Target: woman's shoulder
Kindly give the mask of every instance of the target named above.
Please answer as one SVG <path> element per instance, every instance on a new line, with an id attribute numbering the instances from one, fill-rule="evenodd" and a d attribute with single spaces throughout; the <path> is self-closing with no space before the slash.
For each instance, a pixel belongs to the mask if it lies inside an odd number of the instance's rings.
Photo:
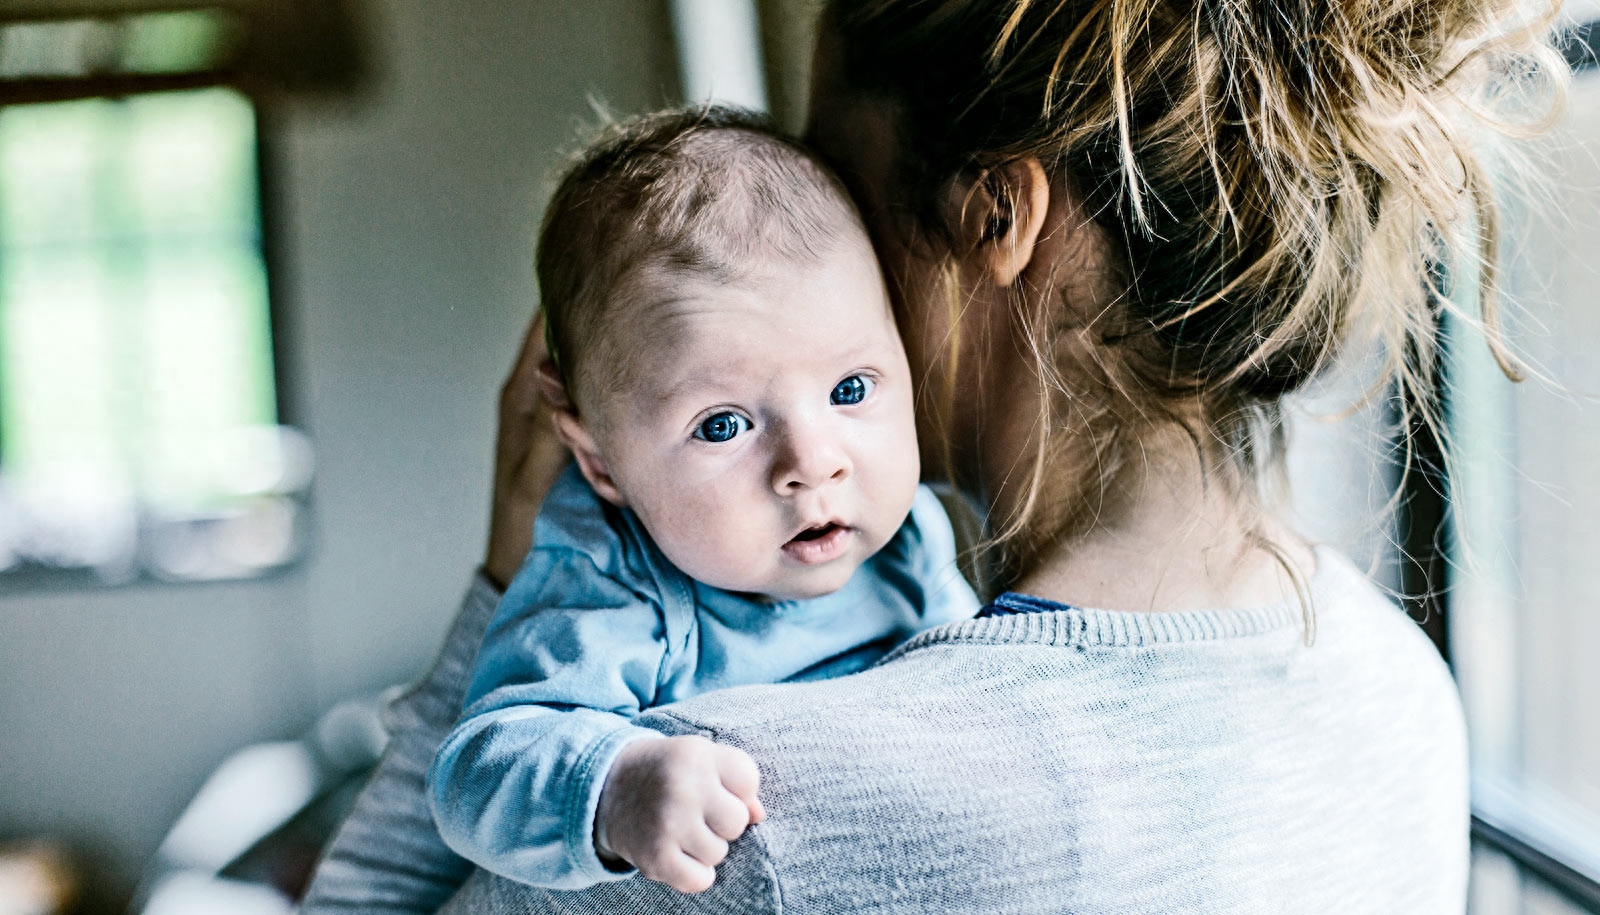
<path id="1" fill-rule="evenodd" d="M 1443 657 L 1419 624 L 1399 603 L 1396 596 L 1373 580 L 1342 553 L 1326 546 L 1316 549 L 1318 565 L 1311 592 L 1315 637 L 1311 646 L 1324 645 L 1331 651 L 1359 658 L 1361 666 L 1381 678 L 1393 677 L 1447 692 L 1450 702 L 1457 702 L 1453 679 Z"/>
<path id="2" fill-rule="evenodd" d="M 1357 721 L 1361 715 L 1415 734 L 1415 739 L 1394 747 L 1433 756 L 1450 771 L 1439 773 L 1440 778 L 1458 775 L 1465 780 L 1465 726 L 1459 691 L 1443 656 L 1419 624 L 1393 596 L 1336 550 L 1319 548 L 1317 586 L 1312 592 L 1317 632 L 1310 651 L 1320 675 L 1343 683 L 1344 698 L 1331 700 L 1351 707 Z"/>
<path id="3" fill-rule="evenodd" d="M 915 900 L 937 898 L 947 911 L 995 911 L 993 892 L 1004 884 L 1008 911 L 1053 910 L 1068 893 L 1087 909 L 1158 890 L 1182 901 L 1201 889 L 1236 911 L 1328 909 L 1359 898 L 1354 910 L 1413 910 L 1390 901 L 1449 897 L 1464 873 L 1466 830 L 1465 746 L 1458 698 L 1437 652 L 1401 609 L 1342 556 L 1323 549 L 1312 585 L 1319 630 L 1308 646 L 1297 609 L 1176 615 L 1079 612 L 1023 613 L 940 626 L 872 670 L 831 681 L 747 687 L 705 695 L 642 715 L 638 722 L 673 733 L 698 733 L 746 749 L 761 765 L 769 821 L 754 829 L 785 902 L 881 898 L 888 879 L 913 912 Z M 954 880 L 940 862 L 970 859 L 976 847 L 995 869 Z M 1260 899 L 1236 898 L 1242 887 L 1269 873 L 1306 875 L 1261 889 Z M 1416 870 L 1383 852 L 1396 844 L 1427 850 L 1427 866 Z M 1327 863 L 1316 875 L 1303 869 L 1307 859 Z"/>
<path id="4" fill-rule="evenodd" d="M 668 709 L 668 713 L 708 729 L 766 729 L 785 721 L 805 730 L 820 726 L 807 718 L 869 720 L 879 716 L 925 716 L 932 708 L 970 711 L 964 704 L 980 693 L 998 699 L 993 690 L 1002 682 L 1072 690 L 1089 697 L 1106 681 L 1135 676 L 1142 689 L 1184 688 L 1209 679 L 1234 680 L 1256 674 L 1267 679 L 1283 675 L 1278 662 L 1298 670 L 1321 670 L 1322 683 L 1335 674 L 1401 689 L 1421 689 L 1427 700 L 1458 704 L 1450 671 L 1427 636 L 1394 598 L 1336 549 L 1318 547 L 1317 565 L 1307 588 L 1309 606 L 1283 605 L 1170 613 L 1146 613 L 1088 610 L 1055 605 L 1056 612 L 1006 612 L 937 626 L 914 637 L 872 669 L 849 677 L 803 684 L 756 685 L 713 694 Z M 1047 603 L 1018 595 L 1004 595 L 1034 611 Z"/>
<path id="5" fill-rule="evenodd" d="M 730 846 L 729 856 L 717 867 L 717 881 L 704 893 L 688 895 L 636 875 L 623 880 L 601 883 L 580 891 L 553 891 L 524 884 L 482 870 L 474 871 L 454 897 L 439 911 L 439 915 L 476 915 L 488 912 L 515 912 L 527 915 L 601 915 L 620 912 L 649 912 L 661 915 L 755 915 L 784 910 L 778 887 L 758 838 L 748 833 Z"/>

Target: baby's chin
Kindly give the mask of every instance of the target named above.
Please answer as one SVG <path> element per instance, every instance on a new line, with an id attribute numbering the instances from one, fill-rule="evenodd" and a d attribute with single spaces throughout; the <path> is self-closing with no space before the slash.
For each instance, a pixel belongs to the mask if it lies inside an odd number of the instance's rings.
<path id="1" fill-rule="evenodd" d="M 763 594 L 768 600 L 776 602 L 810 600 L 824 597 L 841 590 L 849 579 L 847 575 L 841 580 L 826 586 L 795 588 L 779 588 Z"/>
<path id="2" fill-rule="evenodd" d="M 701 580 L 727 591 L 744 594 L 756 599 L 773 603 L 817 599 L 836 592 L 845 586 L 862 562 L 841 560 L 824 568 L 797 570 L 785 569 L 777 574 L 760 580 L 746 580 L 722 584 L 705 579 Z"/>

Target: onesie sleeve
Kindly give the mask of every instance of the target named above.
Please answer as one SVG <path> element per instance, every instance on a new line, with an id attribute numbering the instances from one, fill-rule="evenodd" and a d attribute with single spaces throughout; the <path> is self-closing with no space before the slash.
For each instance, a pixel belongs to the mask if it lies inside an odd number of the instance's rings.
<path id="1" fill-rule="evenodd" d="M 970 619 L 975 616 L 981 605 L 972 588 L 961 574 L 957 560 L 956 539 L 950 519 L 938 497 L 925 485 L 918 488 L 907 524 L 914 529 L 910 554 L 911 572 L 921 584 L 924 597 L 923 608 L 923 623 L 929 626 Z"/>
<path id="2" fill-rule="evenodd" d="M 659 733 L 631 725 L 631 719 L 654 701 L 666 650 L 664 615 L 647 589 L 632 587 L 602 572 L 584 550 L 536 547 L 503 598 L 480 649 L 461 719 L 439 749 L 428 775 L 428 797 L 441 837 L 453 850 L 490 871 L 526 883 L 553 889 L 576 889 L 629 876 L 633 871 L 610 870 L 598 859 L 593 842 L 595 813 L 606 773 L 619 752 L 633 740 L 659 738 Z"/>

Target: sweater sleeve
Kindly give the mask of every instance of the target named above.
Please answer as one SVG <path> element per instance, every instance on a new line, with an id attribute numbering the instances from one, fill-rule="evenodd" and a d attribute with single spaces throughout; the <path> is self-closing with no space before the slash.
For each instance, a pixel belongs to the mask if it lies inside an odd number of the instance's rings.
<path id="1" fill-rule="evenodd" d="M 661 735 L 632 725 L 630 720 L 653 702 L 667 651 L 664 615 L 649 595 L 601 572 L 587 552 L 563 548 L 536 548 L 504 597 L 480 649 L 461 721 L 442 743 L 428 776 L 429 801 L 441 836 L 450 847 L 487 870 L 527 884 L 556 889 L 576 889 L 628 877 L 632 872 L 611 870 L 597 857 L 593 842 L 595 815 L 607 772 L 620 751 L 631 742 Z"/>
<path id="2" fill-rule="evenodd" d="M 323 855 L 300 908 L 301 915 L 338 915 L 345 912 L 366 915 L 424 915 L 435 912 L 463 883 L 472 866 L 445 846 L 434 825 L 425 796 L 424 777 L 431 760 L 461 709 L 474 657 L 501 595 L 481 573 L 474 579 L 437 658 L 423 679 L 391 704 L 387 715 L 391 740 L 376 769 Z"/>

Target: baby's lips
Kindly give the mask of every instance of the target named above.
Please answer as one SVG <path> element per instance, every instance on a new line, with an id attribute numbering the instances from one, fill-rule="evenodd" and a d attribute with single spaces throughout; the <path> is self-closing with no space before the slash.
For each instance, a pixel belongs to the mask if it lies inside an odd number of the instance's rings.
<path id="1" fill-rule="evenodd" d="M 816 565 L 836 560 L 845 554 L 852 539 L 855 535 L 855 529 L 833 523 L 824 533 L 814 538 L 804 539 L 797 537 L 783 544 L 781 549 L 790 559 L 803 565 Z"/>
<path id="2" fill-rule="evenodd" d="M 839 527 L 846 526 L 836 519 L 826 518 L 820 520 L 810 521 L 800 528 L 790 537 L 788 542 L 793 542 L 815 532 L 819 532 L 832 527 Z"/>

